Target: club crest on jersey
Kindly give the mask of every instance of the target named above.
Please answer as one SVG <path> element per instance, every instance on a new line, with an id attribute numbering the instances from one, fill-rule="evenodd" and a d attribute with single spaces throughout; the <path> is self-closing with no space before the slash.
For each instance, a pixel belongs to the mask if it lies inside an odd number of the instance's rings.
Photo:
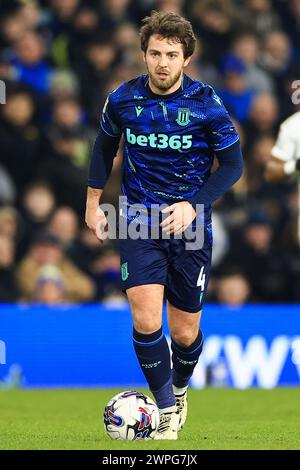
<path id="1" fill-rule="evenodd" d="M 190 121 L 189 116 L 190 118 L 190 109 L 188 108 L 178 108 L 178 116 L 176 120 L 176 121 L 180 126 L 184 126 L 188 125 Z"/>
<path id="2" fill-rule="evenodd" d="M 121 265 L 121 273 L 122 281 L 126 281 L 129 275 L 128 268 L 128 262 L 126 262 Z"/>

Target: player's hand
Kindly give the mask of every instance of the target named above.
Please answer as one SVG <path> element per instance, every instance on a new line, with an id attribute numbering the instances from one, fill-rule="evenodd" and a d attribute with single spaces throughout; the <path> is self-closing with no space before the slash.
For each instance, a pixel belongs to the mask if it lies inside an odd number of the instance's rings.
<path id="1" fill-rule="evenodd" d="M 196 212 L 190 203 L 186 201 L 181 202 L 172 204 L 173 205 L 169 206 L 162 210 L 162 213 L 170 213 L 170 215 L 160 224 L 163 229 L 168 235 L 174 233 L 175 235 L 183 233 L 196 217 Z"/>
<path id="2" fill-rule="evenodd" d="M 107 237 L 108 233 L 108 223 L 105 214 L 99 206 L 87 206 L 85 216 L 85 220 L 87 225 L 92 231 L 102 244 Z"/>

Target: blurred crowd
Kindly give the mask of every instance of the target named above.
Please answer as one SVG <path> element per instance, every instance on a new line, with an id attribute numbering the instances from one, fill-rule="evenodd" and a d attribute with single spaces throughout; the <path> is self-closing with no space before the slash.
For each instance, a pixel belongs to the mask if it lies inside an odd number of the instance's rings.
<path id="1" fill-rule="evenodd" d="M 89 155 L 97 132 L 101 110 L 107 93 L 123 82 L 145 72 L 140 49 L 138 33 L 141 19 L 153 9 L 177 12 L 187 17 L 192 23 L 198 40 L 195 54 L 187 72 L 191 77 L 211 84 L 221 97 L 231 115 L 240 135 L 245 159 L 244 177 L 215 205 L 213 220 L 214 232 L 213 268 L 207 300 L 231 305 L 241 305 L 247 302 L 300 302 L 300 252 L 297 237 L 298 209 L 298 185 L 295 179 L 276 185 L 267 183 L 264 177 L 265 166 L 276 138 L 280 122 L 300 108 L 292 99 L 296 80 L 300 80 L 300 0 L 33 0 L 0 0 L 0 79 L 6 83 L 6 104 L 0 104 L 0 302 L 26 301 L 53 304 L 64 302 L 126 302 L 125 296 L 120 292 L 119 277 L 120 264 L 117 246 L 113 241 L 102 246 L 84 224 L 84 215 Z M 121 148 L 105 193 L 104 202 L 117 203 L 120 187 L 122 152 Z"/>

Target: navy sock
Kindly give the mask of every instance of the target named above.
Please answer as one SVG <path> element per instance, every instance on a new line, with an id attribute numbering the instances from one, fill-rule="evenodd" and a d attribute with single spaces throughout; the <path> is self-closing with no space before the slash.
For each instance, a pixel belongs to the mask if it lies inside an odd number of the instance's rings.
<path id="1" fill-rule="evenodd" d="M 203 335 L 200 329 L 198 335 L 194 342 L 189 347 L 185 348 L 177 345 L 172 338 L 171 348 L 173 352 L 172 357 L 173 365 L 173 369 L 172 373 L 173 383 L 176 387 L 181 388 L 187 386 L 192 375 L 195 367 L 198 361 L 200 355 L 202 351 L 203 339 Z"/>
<path id="2" fill-rule="evenodd" d="M 166 408 L 175 404 L 175 398 L 172 387 L 170 356 L 170 351 L 161 327 L 158 331 L 150 334 L 142 334 L 133 329 L 133 341 L 134 347 L 139 363 L 159 408 Z"/>

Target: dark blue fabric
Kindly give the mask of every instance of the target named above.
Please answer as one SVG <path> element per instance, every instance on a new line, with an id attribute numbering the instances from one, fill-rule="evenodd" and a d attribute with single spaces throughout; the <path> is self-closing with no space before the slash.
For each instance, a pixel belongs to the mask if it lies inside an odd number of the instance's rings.
<path id="1" fill-rule="evenodd" d="M 170 354 L 169 348 L 165 336 L 162 332 L 162 327 L 159 330 L 149 335 L 140 333 L 134 329 L 133 334 L 133 342 L 136 355 L 143 373 L 155 398 L 159 408 L 166 408 L 175 404 L 175 398 L 172 389 L 171 373 Z"/>
<path id="2" fill-rule="evenodd" d="M 124 291 L 134 286 L 150 284 L 161 284 L 166 286 L 165 293 L 168 300 L 171 304 L 180 309 L 192 313 L 200 312 L 204 300 L 210 274 L 211 263 L 212 241 L 211 226 L 204 227 L 204 242 L 202 248 L 191 250 L 186 250 L 186 240 L 184 235 L 182 239 L 134 239 L 128 238 L 119 240 L 121 263 L 126 270 L 126 276 L 122 277 L 121 286 Z M 200 273 L 204 283 L 198 283 Z"/>
<path id="3" fill-rule="evenodd" d="M 195 367 L 199 359 L 199 357 L 202 351 L 203 341 L 203 335 L 200 329 L 199 333 L 195 341 L 188 348 L 184 348 L 176 344 L 172 338 L 171 348 L 173 353 L 172 355 L 173 369 L 172 374 L 173 380 L 173 384 L 177 387 L 181 388 L 187 386 L 192 375 Z"/>
<path id="4" fill-rule="evenodd" d="M 196 204 L 203 204 L 206 206 L 210 206 L 215 201 L 227 192 L 228 189 L 241 177 L 243 170 L 243 158 L 239 141 L 227 148 L 216 152 L 219 163 L 219 167 L 215 172 L 211 174 L 206 182 L 198 192 L 193 197 L 188 199 L 188 200 L 196 210 Z"/>
<path id="5" fill-rule="evenodd" d="M 109 95 L 102 114 L 101 127 L 110 137 L 124 135 L 124 153 L 122 193 L 127 196 L 129 204 L 141 203 L 150 208 L 152 204 L 170 204 L 190 199 L 206 182 L 209 177 L 215 153 L 231 145 L 238 140 L 238 135 L 222 102 L 210 86 L 190 78 L 184 74 L 180 89 L 171 94 L 162 96 L 153 94 L 148 87 L 149 76 L 143 75 L 122 84 Z"/>
<path id="6" fill-rule="evenodd" d="M 150 334 L 144 334 L 139 332 L 134 329 L 133 330 L 133 338 L 134 342 L 141 345 L 142 346 L 147 347 L 151 345 L 155 344 L 161 340 L 163 335 L 162 328 L 162 327 L 158 330 Z"/>
<path id="7" fill-rule="evenodd" d="M 120 137 L 115 137 L 111 136 L 106 133 L 100 128 L 96 139 L 94 144 L 89 170 L 88 185 L 93 188 L 103 189 L 110 175 L 113 163 L 113 160 L 117 153 L 119 145 Z"/>

